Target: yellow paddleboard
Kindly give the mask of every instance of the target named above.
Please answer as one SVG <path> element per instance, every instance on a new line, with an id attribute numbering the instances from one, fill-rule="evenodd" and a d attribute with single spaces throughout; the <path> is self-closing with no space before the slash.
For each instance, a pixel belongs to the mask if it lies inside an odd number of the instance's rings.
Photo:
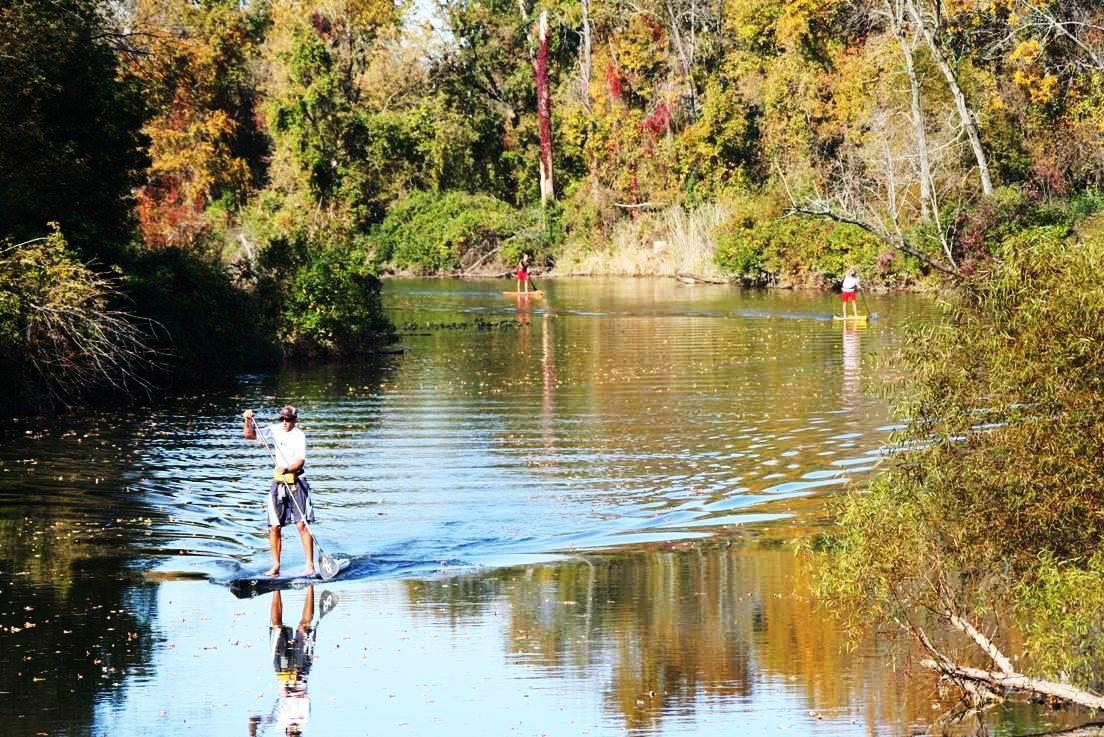
<path id="1" fill-rule="evenodd" d="M 542 298 L 542 292 L 540 291 L 532 290 L 528 292 L 508 291 L 504 291 L 503 294 L 507 296 L 525 297 Z"/>
<path id="2" fill-rule="evenodd" d="M 833 320 L 838 321 L 861 322 L 866 322 L 868 319 L 868 315 L 848 316 L 833 315 Z"/>

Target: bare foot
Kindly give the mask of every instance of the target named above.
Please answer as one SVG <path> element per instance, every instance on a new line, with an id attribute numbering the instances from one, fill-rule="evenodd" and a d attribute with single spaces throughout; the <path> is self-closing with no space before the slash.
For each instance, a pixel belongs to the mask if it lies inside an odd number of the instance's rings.
<path id="1" fill-rule="evenodd" d="M 303 576 L 306 577 L 312 577 L 317 573 L 313 567 L 308 567 L 304 569 Z"/>
<path id="2" fill-rule="evenodd" d="M 280 574 L 280 567 L 278 564 L 273 566 L 264 574 L 267 576 L 274 576 Z"/>

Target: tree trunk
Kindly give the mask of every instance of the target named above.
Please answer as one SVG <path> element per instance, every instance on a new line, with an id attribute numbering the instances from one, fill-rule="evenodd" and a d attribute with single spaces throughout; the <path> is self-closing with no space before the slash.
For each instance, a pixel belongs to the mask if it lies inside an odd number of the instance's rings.
<path id="1" fill-rule="evenodd" d="M 592 57 L 592 42 L 589 15 L 589 0 L 581 0 L 582 12 L 582 42 L 580 50 L 580 81 L 582 88 L 582 95 L 585 107 L 590 109 L 590 88 Z"/>
<path id="2" fill-rule="evenodd" d="M 672 34 L 678 54 L 683 66 L 683 72 L 687 80 L 690 92 L 691 116 L 695 120 L 699 114 L 696 87 L 692 73 L 693 62 L 692 55 L 694 51 L 692 46 L 689 55 L 682 41 L 678 19 L 674 11 L 671 0 L 666 0 L 666 5 L 670 19 Z"/>
<path id="3" fill-rule="evenodd" d="M 918 29 L 922 34 L 937 65 L 946 79 L 955 101 L 962 124 L 965 129 L 979 169 L 983 194 L 988 197 L 994 193 L 986 156 L 982 146 L 977 126 L 958 81 L 955 72 L 935 35 L 935 30 L 925 23 L 917 6 L 918 0 L 906 0 L 909 10 Z"/>
<path id="4" fill-rule="evenodd" d="M 548 64 L 549 48 L 547 28 L 547 11 L 542 11 L 539 21 L 539 43 L 535 69 L 536 83 L 540 157 L 540 189 L 542 207 L 555 197 L 554 193 L 552 163 L 551 106 L 548 73 Z"/>
<path id="5" fill-rule="evenodd" d="M 891 30 L 901 49 L 905 72 L 910 86 L 911 98 L 911 119 L 917 150 L 919 165 L 921 221 L 930 221 L 932 202 L 931 198 L 932 182 L 929 154 L 919 81 L 917 77 L 914 63 L 912 43 L 905 37 L 903 11 L 900 0 L 886 0 L 886 7 L 890 17 Z"/>

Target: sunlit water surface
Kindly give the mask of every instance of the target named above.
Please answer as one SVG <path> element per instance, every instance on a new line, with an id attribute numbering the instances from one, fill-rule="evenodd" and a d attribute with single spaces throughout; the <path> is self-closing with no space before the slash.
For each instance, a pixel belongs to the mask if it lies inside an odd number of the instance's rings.
<path id="1" fill-rule="evenodd" d="M 811 597 L 809 565 L 786 544 L 825 524 L 824 499 L 872 473 L 895 426 L 885 403 L 863 391 L 876 362 L 902 339 L 905 321 L 935 319 L 933 305 L 918 297 L 869 298 L 878 319 L 859 329 L 832 322 L 833 296 L 749 292 L 644 279 L 543 282 L 544 300 L 512 300 L 500 294 L 504 282 L 387 281 L 387 309 L 403 334 L 404 353 L 355 366 L 314 367 L 243 377 L 232 390 L 157 399 L 143 410 L 99 410 L 64 419 L 22 418 L 6 430 L 0 456 L 0 710 L 5 734 L 129 735 L 150 734 L 467 735 L 906 734 L 923 729 L 942 712 L 929 682 L 892 670 L 889 647 L 870 643 L 854 653 Z M 253 407 L 266 419 L 284 402 L 298 405 L 308 440 L 308 469 L 318 511 L 316 534 L 328 553 L 351 562 L 339 581 L 238 599 L 228 584 L 269 566 L 261 502 L 268 467 L 264 448 L 241 439 L 240 412 Z M 1066 717 L 1012 708 L 990 713 L 987 727 L 997 734 L 1024 734 Z M 301 622 L 313 632 L 304 649 L 274 647 L 272 624 Z M 303 567 L 300 545 L 287 533 L 284 569 Z"/>

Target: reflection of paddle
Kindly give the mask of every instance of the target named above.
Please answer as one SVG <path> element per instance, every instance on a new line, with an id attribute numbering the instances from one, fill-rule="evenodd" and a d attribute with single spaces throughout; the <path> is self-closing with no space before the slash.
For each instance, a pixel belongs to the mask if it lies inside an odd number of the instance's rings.
<path id="1" fill-rule="evenodd" d="M 322 578 L 326 580 L 332 579 L 341 569 L 340 564 L 331 556 L 325 552 L 320 541 L 311 529 L 304 513 L 288 484 L 281 482 L 283 489 L 291 498 L 308 532 L 318 548 L 319 558 L 319 566 Z M 251 417 L 256 435 L 261 438 L 275 465 L 276 461 L 275 451 L 269 445 L 266 438 L 256 424 L 255 420 Z M 286 459 L 284 465 L 286 469 Z"/>

